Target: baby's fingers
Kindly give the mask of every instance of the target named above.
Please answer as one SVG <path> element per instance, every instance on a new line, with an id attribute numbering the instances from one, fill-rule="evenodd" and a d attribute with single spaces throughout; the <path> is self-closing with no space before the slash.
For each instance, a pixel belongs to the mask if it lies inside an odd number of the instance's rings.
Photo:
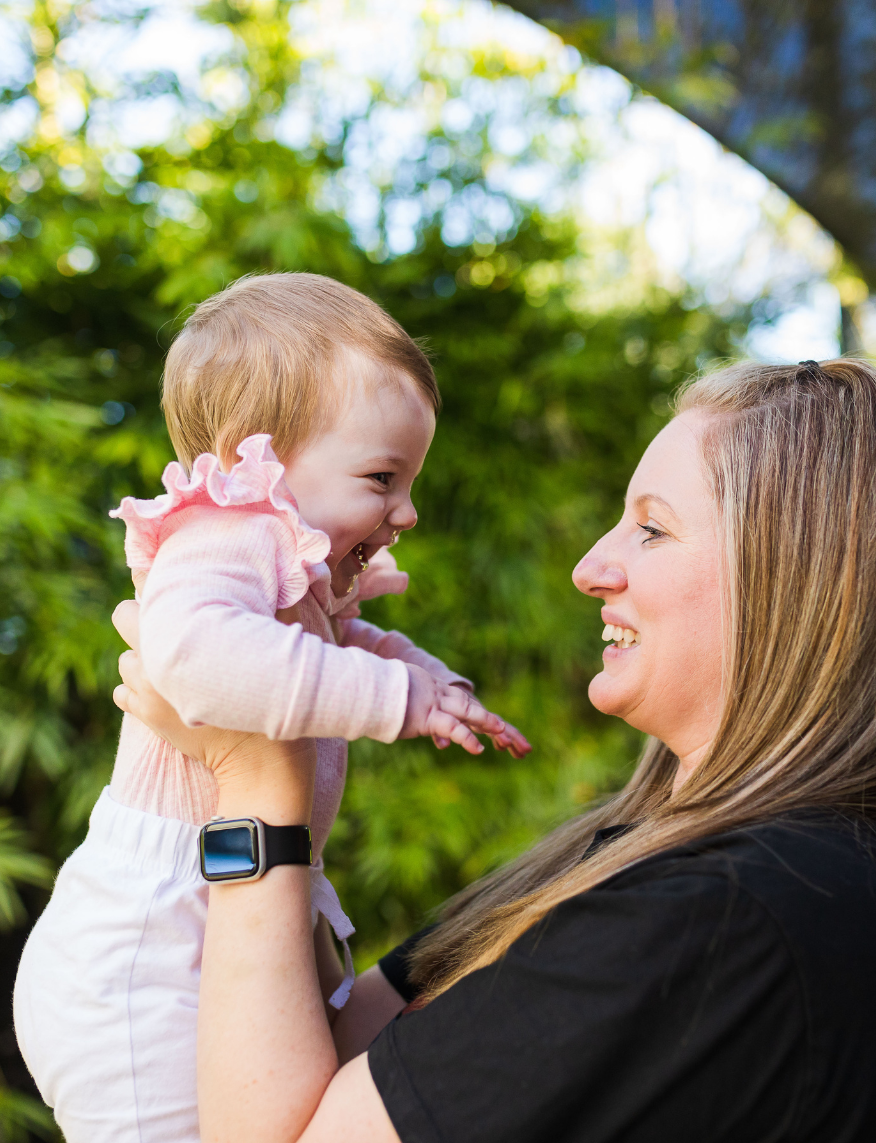
<path id="1" fill-rule="evenodd" d="M 492 735 L 500 734 L 505 728 L 505 723 L 496 715 L 486 710 L 477 700 L 459 688 L 452 687 L 440 698 L 440 710 L 467 724 L 474 732 Z"/>
<path id="2" fill-rule="evenodd" d="M 456 743 L 472 754 L 481 754 L 484 748 L 475 735 L 464 723 L 448 712 L 439 709 L 432 712 L 429 721 L 429 732 L 436 740 L 448 740 Z"/>
<path id="3" fill-rule="evenodd" d="M 496 749 L 507 749 L 513 757 L 519 759 L 531 752 L 532 746 L 522 734 L 511 724 L 506 723 L 504 731 L 498 735 L 493 736 L 493 743 Z"/>
<path id="4" fill-rule="evenodd" d="M 523 758 L 527 752 L 519 750 L 508 741 L 500 738 L 493 738 L 492 742 L 495 749 L 500 751 L 507 750 L 514 759 L 519 760 Z"/>

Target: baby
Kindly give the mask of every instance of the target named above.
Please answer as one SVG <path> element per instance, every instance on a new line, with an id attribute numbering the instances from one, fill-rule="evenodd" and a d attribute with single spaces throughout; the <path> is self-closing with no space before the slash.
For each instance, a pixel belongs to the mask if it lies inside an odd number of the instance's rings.
<path id="1" fill-rule="evenodd" d="M 197 307 L 168 353 L 162 402 L 177 456 L 162 478 L 168 493 L 149 502 L 126 498 L 114 513 L 127 524 L 126 553 L 141 600 L 141 659 L 151 681 L 191 727 L 205 724 L 287 740 L 315 740 L 317 762 L 312 827 L 314 861 L 311 878 L 314 925 L 330 924 L 345 950 L 345 976 L 329 1000 L 337 1008 L 345 1002 L 354 978 L 347 940 L 353 929 L 322 869 L 321 853 L 339 807 L 346 774 L 347 741 L 363 736 L 382 741 L 432 735 L 441 747 L 456 739 L 474 754 L 482 749 L 472 732 L 490 732 L 495 745 L 520 756 L 530 749 L 523 736 L 472 700 L 470 683 L 397 632 L 386 633 L 359 618 L 358 602 L 408 586 L 387 548 L 418 520 L 410 492 L 432 440 L 440 399 L 430 361 L 394 320 L 361 294 L 330 279 L 306 274 L 279 274 L 242 279 Z M 93 810 L 87 839 L 62 868 L 51 901 L 27 942 L 15 986 L 15 1025 L 23 1055 L 69 1143 L 195 1143 L 198 1137 L 195 1067 L 199 970 L 207 899 L 198 861 L 198 831 L 216 812 L 217 789 L 213 774 L 125 715 L 112 781 Z"/>

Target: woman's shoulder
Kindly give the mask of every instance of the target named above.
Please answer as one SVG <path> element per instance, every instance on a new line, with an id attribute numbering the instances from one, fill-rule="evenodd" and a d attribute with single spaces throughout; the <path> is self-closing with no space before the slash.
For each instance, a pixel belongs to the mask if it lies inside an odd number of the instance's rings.
<path id="1" fill-rule="evenodd" d="M 694 900 L 699 911 L 722 915 L 727 903 L 745 898 L 774 921 L 774 936 L 795 945 L 818 946 L 827 933 L 857 934 L 876 947 L 876 823 L 831 809 L 808 809 L 698 839 L 650 857 L 615 874 L 595 891 L 606 896 L 627 894 L 660 910 L 677 906 L 683 911 Z"/>
<path id="2" fill-rule="evenodd" d="M 280 557 L 315 566 L 324 561 L 331 544 L 325 533 L 312 528 L 301 518 L 297 504 L 285 481 L 284 469 L 271 448 L 269 435 L 260 434 L 246 438 L 236 449 L 241 459 L 226 474 L 215 455 L 206 453 L 196 458 L 189 476 L 178 462 L 169 463 L 162 477 L 166 493 L 149 500 L 126 497 L 110 515 L 124 520 L 126 525 L 125 547 L 128 566 L 148 570 L 163 542 L 184 528 L 189 532 L 225 534 L 236 531 L 245 532 L 251 544 L 253 532 L 269 533 L 275 540 Z"/>
<path id="3" fill-rule="evenodd" d="M 776 966 L 777 977 L 793 983 L 794 1003 L 811 1032 L 840 1044 L 844 1029 L 854 1031 L 876 1061 L 876 1042 L 860 1023 L 876 1028 L 876 982 L 872 970 L 872 951 L 876 944 L 876 830 L 873 821 L 828 809 L 803 810 L 700 839 L 656 855 L 624 870 L 592 891 L 564 903 L 557 912 L 559 942 L 572 949 L 595 920 L 605 938 L 615 941 L 618 950 L 632 944 L 646 951 L 640 971 L 661 973 L 686 956 L 712 964 L 727 988 L 737 973 L 759 974 L 765 965 Z"/>
<path id="4" fill-rule="evenodd" d="M 876 894 L 876 822 L 866 817 L 850 815 L 828 807 L 799 810 L 723 832 L 698 838 L 688 843 L 655 855 L 617 875 L 611 883 L 627 884 L 639 881 L 659 881 L 674 875 L 688 876 L 694 873 L 731 880 L 739 886 L 768 896 L 773 889 L 780 889 L 783 896 L 794 889 L 807 896 L 813 893 L 836 894 L 857 889 Z"/>

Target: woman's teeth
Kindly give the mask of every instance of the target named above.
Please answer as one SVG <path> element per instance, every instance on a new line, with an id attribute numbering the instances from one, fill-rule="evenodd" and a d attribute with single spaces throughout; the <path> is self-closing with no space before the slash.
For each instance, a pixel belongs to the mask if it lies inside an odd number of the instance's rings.
<path id="1" fill-rule="evenodd" d="M 619 647 L 628 648 L 641 642 L 641 638 L 639 633 L 631 629 L 609 624 L 605 626 L 602 635 L 603 641 L 614 641 Z"/>

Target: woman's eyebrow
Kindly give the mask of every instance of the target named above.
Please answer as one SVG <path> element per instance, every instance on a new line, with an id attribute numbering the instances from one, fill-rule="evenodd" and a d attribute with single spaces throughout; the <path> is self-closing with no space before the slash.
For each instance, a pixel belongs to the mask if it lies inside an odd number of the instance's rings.
<path id="1" fill-rule="evenodd" d="M 651 493 L 646 493 L 637 496 L 633 502 L 633 506 L 637 509 L 641 509 L 650 503 L 655 503 L 660 505 L 665 509 L 677 520 L 678 517 L 671 505 L 662 497 L 657 494 Z"/>

